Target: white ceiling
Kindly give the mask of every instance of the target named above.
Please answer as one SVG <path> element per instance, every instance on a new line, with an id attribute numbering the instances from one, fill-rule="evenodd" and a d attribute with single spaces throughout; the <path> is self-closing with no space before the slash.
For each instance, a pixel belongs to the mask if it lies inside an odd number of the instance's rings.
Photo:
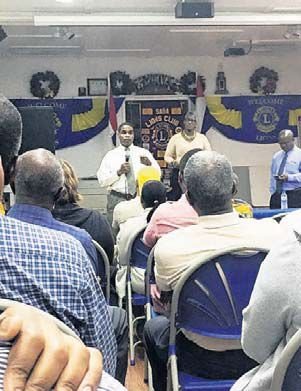
<path id="1" fill-rule="evenodd" d="M 133 56 L 144 57 L 167 56 L 221 56 L 224 49 L 234 44 L 248 48 L 250 39 L 253 43 L 252 55 L 266 50 L 270 55 L 276 50 L 301 50 L 301 5 L 301 0 L 261 0 L 215 0 L 215 17 L 211 19 L 175 19 L 174 14 L 175 0 L 74 0 L 64 4 L 53 0 L 0 0 L 0 22 L 9 37 L 0 42 L 0 55 L 21 54 L 54 54 L 96 56 Z M 75 35 L 71 40 L 58 35 L 58 25 L 67 27 Z M 290 34 L 289 39 L 283 37 L 288 30 Z"/>

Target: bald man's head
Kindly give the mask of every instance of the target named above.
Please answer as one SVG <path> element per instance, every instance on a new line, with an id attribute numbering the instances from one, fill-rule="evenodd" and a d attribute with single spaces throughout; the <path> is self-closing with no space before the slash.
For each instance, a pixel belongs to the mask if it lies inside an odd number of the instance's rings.
<path id="1" fill-rule="evenodd" d="M 295 145 L 293 132 L 289 129 L 284 129 L 279 132 L 278 141 L 281 148 L 284 152 L 287 152 L 293 149 L 294 145 Z"/>
<path id="2" fill-rule="evenodd" d="M 64 180 L 63 171 L 59 162 L 52 153 L 44 149 L 37 149 L 35 150 L 29 151 L 20 156 L 16 164 L 15 177 L 15 182 L 16 202 L 40 206 L 51 209 L 64 184 Z"/>

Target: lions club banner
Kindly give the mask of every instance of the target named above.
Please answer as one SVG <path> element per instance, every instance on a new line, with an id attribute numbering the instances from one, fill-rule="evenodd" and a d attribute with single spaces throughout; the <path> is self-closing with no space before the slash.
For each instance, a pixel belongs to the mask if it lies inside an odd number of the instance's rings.
<path id="1" fill-rule="evenodd" d="M 214 127 L 225 136 L 233 140 L 250 143 L 259 143 L 263 144 L 276 143 L 280 130 L 288 128 L 292 130 L 296 137 L 298 132 L 297 126 L 301 119 L 301 95 L 272 95 L 268 96 L 246 96 L 232 97 L 210 96 L 206 97 L 207 107 L 202 130 L 205 134 L 210 127 Z"/>
<path id="2" fill-rule="evenodd" d="M 68 99 L 48 99 L 44 100 L 36 99 L 12 99 L 13 104 L 17 107 L 34 107 L 49 106 L 53 107 L 54 119 L 56 130 L 56 149 L 60 149 L 80 144 L 89 140 L 104 130 L 108 125 L 108 117 L 107 97 L 96 97 L 98 98 Z M 117 112 L 124 100 L 124 98 L 114 98 Z"/>

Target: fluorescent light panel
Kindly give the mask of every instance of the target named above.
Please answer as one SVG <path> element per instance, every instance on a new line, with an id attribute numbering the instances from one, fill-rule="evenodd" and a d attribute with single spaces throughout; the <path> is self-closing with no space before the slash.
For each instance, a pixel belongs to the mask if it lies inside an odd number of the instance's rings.
<path id="1" fill-rule="evenodd" d="M 14 46 L 10 46 L 10 48 L 15 49 L 66 49 L 81 48 L 81 46 L 70 45 L 66 46 L 45 46 L 27 45 L 12 45 Z"/>
<path id="2" fill-rule="evenodd" d="M 87 52 L 149 52 L 152 50 L 150 49 L 126 49 L 122 48 L 124 49 L 86 49 Z"/>
<path id="3" fill-rule="evenodd" d="M 233 33 L 237 33 L 245 31 L 241 29 L 184 29 L 180 28 L 182 29 L 170 29 L 169 32 L 172 33 L 228 33 L 226 32 Z"/>
<path id="4" fill-rule="evenodd" d="M 122 26 L 171 26 L 183 26 L 184 29 L 189 27 L 195 26 L 200 28 L 202 26 L 206 27 L 211 26 L 238 26 L 238 28 L 245 25 L 255 26 L 264 25 L 283 25 L 300 24 L 300 14 L 296 13 L 287 13 L 283 14 L 273 13 L 268 14 L 258 13 L 236 13 L 226 14 L 217 12 L 214 18 L 186 19 L 177 19 L 172 15 L 168 15 L 116 14 L 112 15 L 82 14 L 64 15 L 60 14 L 42 15 L 38 15 L 34 16 L 34 24 L 37 26 Z"/>

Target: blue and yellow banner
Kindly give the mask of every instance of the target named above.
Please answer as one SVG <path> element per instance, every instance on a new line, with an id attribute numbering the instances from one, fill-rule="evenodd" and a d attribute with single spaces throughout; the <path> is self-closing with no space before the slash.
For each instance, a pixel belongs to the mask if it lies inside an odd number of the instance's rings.
<path id="1" fill-rule="evenodd" d="M 291 129 L 297 137 L 297 126 L 301 121 L 301 95 L 272 95 L 268 96 L 238 96 L 234 97 L 208 96 L 206 98 L 207 107 L 204 119 L 202 132 L 206 133 L 212 126 L 228 138 L 238 141 L 249 143 L 269 144 L 277 142 L 279 132 L 283 129 Z"/>
<path id="2" fill-rule="evenodd" d="M 94 98 L 78 98 L 66 99 L 50 99 L 46 100 L 34 99 L 12 99 L 12 101 L 16 107 L 38 107 L 49 106 L 53 107 L 54 116 L 54 120 L 56 128 L 56 149 L 60 149 L 84 143 L 94 137 L 105 129 L 108 125 L 108 116 L 107 97 L 96 97 Z M 118 111 L 125 98 L 114 98 L 115 100 L 116 111 Z"/>

